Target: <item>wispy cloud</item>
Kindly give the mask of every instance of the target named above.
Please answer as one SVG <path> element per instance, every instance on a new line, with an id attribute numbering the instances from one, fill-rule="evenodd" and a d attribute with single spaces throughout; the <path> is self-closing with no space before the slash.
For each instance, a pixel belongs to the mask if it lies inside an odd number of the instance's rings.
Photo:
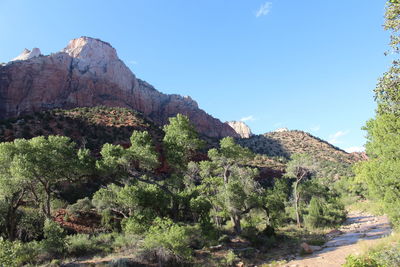
<path id="1" fill-rule="evenodd" d="M 344 142 L 342 140 L 338 140 L 342 137 L 348 134 L 350 132 L 348 131 L 339 131 L 333 134 L 329 135 L 329 139 L 328 142 L 332 144 L 339 144 Z"/>
<path id="2" fill-rule="evenodd" d="M 251 116 L 247 116 L 240 119 L 240 121 L 244 121 L 242 122 L 249 121 L 255 121 L 256 120 L 253 115 L 249 115 Z"/>
<path id="3" fill-rule="evenodd" d="M 320 125 L 315 125 L 311 127 L 310 130 L 312 132 L 316 132 L 320 130 Z"/>
<path id="4" fill-rule="evenodd" d="M 270 2 L 266 2 L 260 6 L 260 8 L 256 11 L 255 15 L 258 19 L 258 17 L 267 15 L 271 10 L 272 6 L 272 3 Z"/>
<path id="5" fill-rule="evenodd" d="M 365 148 L 364 147 L 360 147 L 355 146 L 347 148 L 344 150 L 349 153 L 356 152 L 364 152 L 365 150 Z"/>
<path id="6" fill-rule="evenodd" d="M 138 64 L 138 62 L 134 60 L 131 60 L 127 62 L 129 63 L 127 64 L 136 65 Z"/>

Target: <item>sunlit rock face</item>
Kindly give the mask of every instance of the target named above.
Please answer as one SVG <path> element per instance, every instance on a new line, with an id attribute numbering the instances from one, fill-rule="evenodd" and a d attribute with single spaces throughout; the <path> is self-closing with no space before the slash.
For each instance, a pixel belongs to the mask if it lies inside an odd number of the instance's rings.
<path id="1" fill-rule="evenodd" d="M 233 128 L 237 134 L 239 134 L 241 138 L 249 138 L 253 135 L 251 131 L 251 130 L 248 125 L 241 121 L 229 121 L 231 122 L 226 122 L 229 126 Z"/>
<path id="2" fill-rule="evenodd" d="M 25 60 L 40 56 L 41 54 L 41 52 L 39 48 L 33 48 L 32 51 L 29 50 L 25 48 L 21 54 L 10 61 L 12 61 Z"/>
<path id="3" fill-rule="evenodd" d="M 91 107 L 100 105 L 131 108 L 140 112 L 159 125 L 167 124 L 169 118 L 179 113 L 189 116 L 199 132 L 211 137 L 238 136 L 236 132 L 228 125 L 209 115 L 198 107 L 197 103 L 191 98 L 178 95 L 170 95 L 161 93 L 148 83 L 137 78 L 118 56 L 116 51 L 110 44 L 94 38 L 86 37 L 80 37 L 69 42 L 67 46 L 59 52 L 46 56 L 41 56 L 40 49 L 27 50 L 5 65 L 0 65 L 0 119 L 8 118 L 43 110 L 55 108 Z"/>

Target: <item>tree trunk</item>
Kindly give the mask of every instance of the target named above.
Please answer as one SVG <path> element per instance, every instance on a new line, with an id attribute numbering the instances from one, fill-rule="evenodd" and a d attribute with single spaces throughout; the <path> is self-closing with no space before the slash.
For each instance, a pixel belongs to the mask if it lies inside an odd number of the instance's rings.
<path id="1" fill-rule="evenodd" d="M 7 215 L 7 228 L 8 240 L 10 241 L 14 241 L 16 237 L 15 236 L 16 220 L 15 211 L 17 210 L 12 207 L 11 206 L 8 210 Z"/>
<path id="2" fill-rule="evenodd" d="M 234 225 L 234 229 L 236 234 L 240 234 L 242 230 L 241 228 L 241 224 L 240 219 L 241 219 L 239 215 L 231 215 L 231 220 Z"/>
<path id="3" fill-rule="evenodd" d="M 296 181 L 294 187 L 294 193 L 295 211 L 296 215 L 297 227 L 299 228 L 301 227 L 299 207 L 299 196 L 297 191 L 298 189 L 298 181 Z"/>
<path id="4" fill-rule="evenodd" d="M 51 203 L 50 205 L 51 200 L 51 196 L 50 189 L 49 191 L 46 187 L 45 193 L 46 191 L 45 207 L 45 216 L 49 219 L 51 219 Z"/>

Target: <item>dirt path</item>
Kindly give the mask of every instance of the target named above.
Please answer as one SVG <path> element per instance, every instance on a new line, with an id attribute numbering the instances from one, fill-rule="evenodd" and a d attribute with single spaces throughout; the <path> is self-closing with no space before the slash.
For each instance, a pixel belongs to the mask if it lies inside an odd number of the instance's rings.
<path id="1" fill-rule="evenodd" d="M 368 240 L 368 242 L 375 242 L 373 241 L 391 233 L 391 228 L 388 220 L 386 216 L 375 216 L 364 213 L 353 212 L 348 214 L 348 218 L 344 225 L 339 229 L 342 233 L 339 232 L 329 241 L 312 254 L 308 256 L 299 257 L 281 266 L 294 267 L 333 267 L 340 266 L 345 263 L 345 258 L 350 254 L 356 254 L 360 249 L 359 244 L 356 243 L 361 240 Z"/>

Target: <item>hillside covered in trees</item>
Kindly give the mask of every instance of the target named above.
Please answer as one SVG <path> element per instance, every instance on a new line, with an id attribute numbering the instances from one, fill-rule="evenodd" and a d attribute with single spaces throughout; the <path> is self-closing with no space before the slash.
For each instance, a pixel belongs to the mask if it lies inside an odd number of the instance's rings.
<path id="1" fill-rule="evenodd" d="M 129 261 L 150 264 L 154 261 L 172 265 L 200 262 L 214 266 L 224 262 L 251 261 L 253 257 L 260 257 L 276 246 L 279 240 L 291 239 L 281 231 L 281 227 L 295 222 L 299 228 L 305 225 L 311 229 L 337 225 L 345 219 L 345 210 L 333 188 L 334 180 L 319 179 L 323 170 L 316 159 L 306 154 L 298 154 L 285 164 L 287 169 L 285 177 L 277 178 L 266 184 L 258 182 L 259 169 L 253 165 L 262 157 L 239 145 L 230 137 L 222 139 L 217 147 L 208 149 L 186 116 L 179 115 L 171 120 L 163 129 L 157 129 L 126 110 L 100 109 L 45 112 L 49 118 L 43 133 L 66 130 L 71 120 L 84 121 L 89 125 L 80 124 L 79 130 L 69 133 L 79 144 L 70 138 L 59 135 L 38 136 L 31 139 L 16 139 L 0 144 L 2 234 L 3 260 L 11 265 L 38 264 L 55 258 L 67 260 L 73 257 L 112 253 L 130 253 Z M 104 143 L 99 151 L 89 132 L 111 124 L 122 132 L 120 137 L 113 143 Z M 21 119 L 3 126 L 4 131 L 26 126 L 38 131 L 42 124 L 37 117 Z M 119 144 L 127 130 L 120 125 L 118 120 L 124 114 L 128 122 L 133 129 L 128 146 Z M 53 116 L 65 116 L 60 127 L 52 123 Z M 292 249 L 296 249 L 296 243 L 313 236 L 306 234 L 292 244 Z M 206 150 L 206 155 L 199 159 L 198 154 Z M 83 142 L 82 135 L 89 136 L 87 143 Z M 108 138 L 98 132 L 96 137 Z M 159 171 L 163 164 L 167 171 Z M 292 187 L 296 196 L 292 198 Z M 217 246 L 218 250 L 209 249 Z"/>

